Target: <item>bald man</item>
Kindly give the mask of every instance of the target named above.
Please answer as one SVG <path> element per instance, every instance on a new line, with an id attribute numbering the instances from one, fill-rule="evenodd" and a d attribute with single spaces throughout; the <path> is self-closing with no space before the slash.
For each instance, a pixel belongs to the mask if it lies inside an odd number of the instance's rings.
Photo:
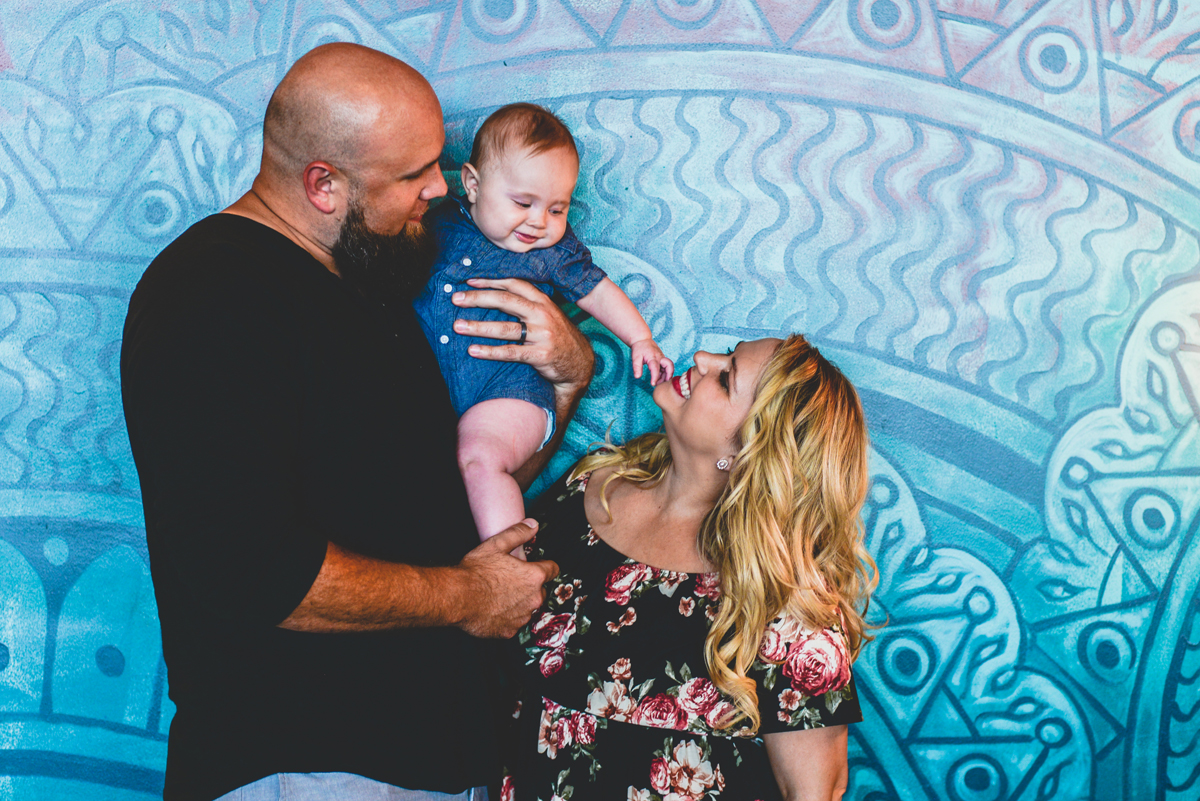
<path id="1" fill-rule="evenodd" d="M 184 801 L 335 798 L 478 799 L 495 766 L 489 711 L 490 667 L 475 637 L 511 637 L 539 605 L 555 564 L 522 562 L 508 554 L 533 535 L 534 525 L 519 524 L 479 546 L 455 459 L 456 420 L 436 362 L 410 306 L 428 272 L 432 252 L 420 222 L 429 202 L 447 191 L 437 162 L 444 143 L 442 112 L 431 87 L 418 73 L 390 56 L 351 44 L 322 45 L 295 62 L 266 108 L 262 166 L 250 191 L 222 213 L 200 221 L 163 250 L 146 271 L 130 302 L 121 361 L 126 420 L 142 487 L 147 536 L 175 716 L 171 725 L 164 798 Z M 465 292 L 456 302 L 501 309 L 524 321 L 525 343 L 473 349 L 478 356 L 527 362 L 554 383 L 559 419 L 569 419 L 590 378 L 593 354 L 582 336 L 548 298 L 522 282 L 493 282 L 501 291 Z M 456 327 L 465 334 L 517 340 L 522 324 L 471 322 Z M 553 448 L 545 448 L 522 472 L 526 482 L 541 469 Z"/>

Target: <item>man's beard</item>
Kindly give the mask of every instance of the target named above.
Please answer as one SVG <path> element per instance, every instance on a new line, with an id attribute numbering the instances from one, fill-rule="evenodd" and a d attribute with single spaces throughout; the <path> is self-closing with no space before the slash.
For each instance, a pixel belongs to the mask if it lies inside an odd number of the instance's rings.
<path id="1" fill-rule="evenodd" d="M 427 280 L 437 252 L 435 239 L 423 225 L 407 224 L 399 234 L 387 235 L 373 231 L 366 225 L 363 207 L 357 200 L 353 200 L 339 230 L 338 236 L 330 252 L 339 274 L 366 295 L 386 302 L 390 300 L 410 302 L 417 296 Z"/>

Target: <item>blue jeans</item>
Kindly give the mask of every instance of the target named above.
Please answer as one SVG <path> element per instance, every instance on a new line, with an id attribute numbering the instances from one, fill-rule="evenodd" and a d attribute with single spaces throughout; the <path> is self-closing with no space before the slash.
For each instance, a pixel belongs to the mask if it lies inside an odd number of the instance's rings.
<path id="1" fill-rule="evenodd" d="M 217 801 L 487 801 L 486 788 L 479 787 L 454 795 L 430 791 L 410 790 L 379 782 L 350 773 L 281 773 L 268 776 L 220 797 Z"/>

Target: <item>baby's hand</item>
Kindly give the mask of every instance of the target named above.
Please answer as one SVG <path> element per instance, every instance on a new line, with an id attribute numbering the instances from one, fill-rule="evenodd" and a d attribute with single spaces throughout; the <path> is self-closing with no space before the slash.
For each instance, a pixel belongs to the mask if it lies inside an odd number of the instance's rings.
<path id="1" fill-rule="evenodd" d="M 640 379 L 642 375 L 642 366 L 644 362 L 649 372 L 651 385 L 655 386 L 660 381 L 668 381 L 673 375 L 674 363 L 666 357 L 653 339 L 648 338 L 634 342 L 631 346 L 634 377 Z"/>

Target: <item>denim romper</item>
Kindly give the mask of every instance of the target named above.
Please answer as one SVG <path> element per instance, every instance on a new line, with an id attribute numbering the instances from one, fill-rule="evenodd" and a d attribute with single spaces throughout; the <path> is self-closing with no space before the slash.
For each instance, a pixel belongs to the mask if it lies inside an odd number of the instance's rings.
<path id="1" fill-rule="evenodd" d="M 525 400 L 547 411 L 549 418 L 547 439 L 554 426 L 554 394 L 551 385 L 530 366 L 519 363 L 483 360 L 468 355 L 469 344 L 513 344 L 509 341 L 455 335 L 451 327 L 455 319 L 514 321 L 518 318 L 490 309 L 456 307 L 451 301 L 453 292 L 473 289 L 465 283 L 468 278 L 517 278 L 529 281 L 549 296 L 556 289 L 572 303 L 589 294 L 607 275 L 592 262 L 589 250 L 578 241 L 569 225 L 561 241 L 550 247 L 517 254 L 494 246 L 476 227 L 462 198 L 452 196 L 426 215 L 425 222 L 436 239 L 439 253 L 428 282 L 413 306 L 437 359 L 455 409 L 460 416 L 473 405 L 489 399 L 506 398 Z"/>

